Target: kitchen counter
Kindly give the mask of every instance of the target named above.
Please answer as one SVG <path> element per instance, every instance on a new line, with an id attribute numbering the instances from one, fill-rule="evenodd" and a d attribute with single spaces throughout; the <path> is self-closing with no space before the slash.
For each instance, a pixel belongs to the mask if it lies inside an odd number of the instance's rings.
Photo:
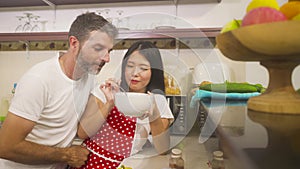
<path id="1" fill-rule="evenodd" d="M 195 122 L 194 126 L 192 128 L 189 133 L 185 136 L 181 135 L 171 135 L 171 145 L 179 148 L 183 150 L 183 158 L 185 161 L 185 169 L 199 169 L 197 168 L 205 169 L 209 169 L 207 163 L 210 158 L 210 153 L 206 151 L 205 144 L 200 144 L 198 140 L 200 131 L 199 123 Z M 129 167 L 133 169 L 168 169 L 168 166 L 170 154 L 164 155 L 152 155 L 156 154 L 154 148 L 149 146 L 137 154 L 124 160 L 122 164 Z M 80 145 L 82 141 L 75 139 L 73 143 L 75 145 Z"/>
<path id="2" fill-rule="evenodd" d="M 201 132 L 201 137 L 202 141 L 206 139 L 210 140 L 212 135 L 215 135 L 219 142 L 219 147 L 224 153 L 226 159 L 226 168 L 235 169 L 281 169 L 285 168 L 290 169 L 300 169 L 300 163 L 298 162 L 300 159 L 300 115 L 276 114 L 253 111 L 248 109 L 246 101 L 230 101 L 226 102 L 218 101 L 201 101 L 200 105 L 205 111 L 207 115 L 207 119 Z"/>
<path id="3" fill-rule="evenodd" d="M 206 150 L 204 144 L 200 144 L 198 141 L 199 136 L 200 128 L 197 121 L 187 136 L 181 136 L 171 135 L 171 145 L 178 143 L 175 147 L 180 147 L 183 151 L 183 158 L 185 161 L 185 169 L 199 169 L 197 168 L 205 169 L 209 169 L 207 163 L 209 159 L 209 154 Z M 122 164 L 132 167 L 132 169 L 168 169 L 169 158 L 170 156 L 169 154 L 165 155 L 148 156 L 148 154 L 153 154 L 154 148 L 150 148 L 144 150 L 138 154 L 124 160 Z"/>

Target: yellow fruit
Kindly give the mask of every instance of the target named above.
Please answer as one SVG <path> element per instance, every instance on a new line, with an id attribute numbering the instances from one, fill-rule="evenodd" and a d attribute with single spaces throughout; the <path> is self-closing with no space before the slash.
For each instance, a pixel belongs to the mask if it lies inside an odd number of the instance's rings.
<path id="1" fill-rule="evenodd" d="M 252 0 L 248 5 L 246 11 L 249 12 L 251 10 L 255 8 L 262 7 L 269 7 L 279 10 L 280 7 L 279 6 L 278 2 L 275 0 Z"/>
<path id="2" fill-rule="evenodd" d="M 299 14 L 293 17 L 292 20 L 295 20 L 300 21 L 300 12 Z M 300 91 L 300 90 L 299 89 L 299 91 Z"/>
<path id="3" fill-rule="evenodd" d="M 225 24 L 225 25 L 222 29 L 220 33 L 222 33 L 230 31 L 236 29 L 240 27 L 242 21 L 241 20 L 237 20 L 235 19 L 233 20 L 232 20 Z"/>
<path id="4" fill-rule="evenodd" d="M 284 4 L 280 7 L 280 11 L 289 19 L 291 19 L 298 14 L 300 14 L 300 1 L 292 1 L 288 2 Z"/>

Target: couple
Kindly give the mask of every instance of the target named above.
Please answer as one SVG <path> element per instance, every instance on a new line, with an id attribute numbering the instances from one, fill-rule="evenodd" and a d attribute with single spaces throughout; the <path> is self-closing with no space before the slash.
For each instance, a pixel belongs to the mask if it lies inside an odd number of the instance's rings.
<path id="1" fill-rule="evenodd" d="M 117 33 L 117 29 L 102 17 L 93 13 L 86 13 L 78 16 L 71 26 L 68 39 L 69 48 L 66 53 L 33 66 L 30 70 L 23 75 L 19 82 L 6 119 L 0 131 L 0 168 L 31 168 L 49 169 L 56 168 L 62 169 L 68 166 L 72 168 L 98 168 L 117 168 L 124 158 L 128 157 L 134 153 L 138 152 L 151 131 L 154 146 L 158 153 L 165 153 L 169 148 L 170 140 L 167 129 L 174 118 L 164 96 L 163 65 L 159 51 L 151 42 L 138 41 L 129 48 L 122 61 L 122 67 L 121 86 L 131 92 L 154 93 L 155 103 L 152 115 L 145 119 L 124 116 L 114 105 L 114 94 L 115 86 L 113 81 L 108 80 L 96 90 L 93 90 L 95 77 L 110 59 L 110 55 Z M 76 136 L 84 140 L 84 146 L 70 145 Z"/>

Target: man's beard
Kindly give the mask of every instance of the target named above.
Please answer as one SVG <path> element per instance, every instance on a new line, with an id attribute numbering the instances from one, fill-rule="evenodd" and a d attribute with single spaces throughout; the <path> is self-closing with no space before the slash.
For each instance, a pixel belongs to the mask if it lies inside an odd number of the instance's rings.
<path id="1" fill-rule="evenodd" d="M 77 58 L 77 63 L 79 67 L 83 72 L 95 75 L 99 74 L 99 73 L 103 67 L 106 64 L 103 60 L 98 66 L 98 68 L 95 68 L 96 64 L 92 64 L 88 62 L 86 62 L 81 56 L 83 55 L 79 55 L 78 60 Z"/>

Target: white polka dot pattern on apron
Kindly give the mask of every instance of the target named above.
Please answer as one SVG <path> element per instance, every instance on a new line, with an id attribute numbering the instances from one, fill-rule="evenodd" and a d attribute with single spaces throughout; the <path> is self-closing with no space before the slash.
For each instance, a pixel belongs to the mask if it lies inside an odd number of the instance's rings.
<path id="1" fill-rule="evenodd" d="M 136 126 L 136 118 L 126 116 L 122 113 L 118 111 L 118 110 L 115 106 L 108 115 L 107 120 L 93 137 L 87 139 L 82 143 L 95 152 L 95 153 L 90 152 L 88 160 L 84 166 L 80 167 L 80 169 L 114 169 L 118 167 L 124 158 L 130 157 Z"/>

